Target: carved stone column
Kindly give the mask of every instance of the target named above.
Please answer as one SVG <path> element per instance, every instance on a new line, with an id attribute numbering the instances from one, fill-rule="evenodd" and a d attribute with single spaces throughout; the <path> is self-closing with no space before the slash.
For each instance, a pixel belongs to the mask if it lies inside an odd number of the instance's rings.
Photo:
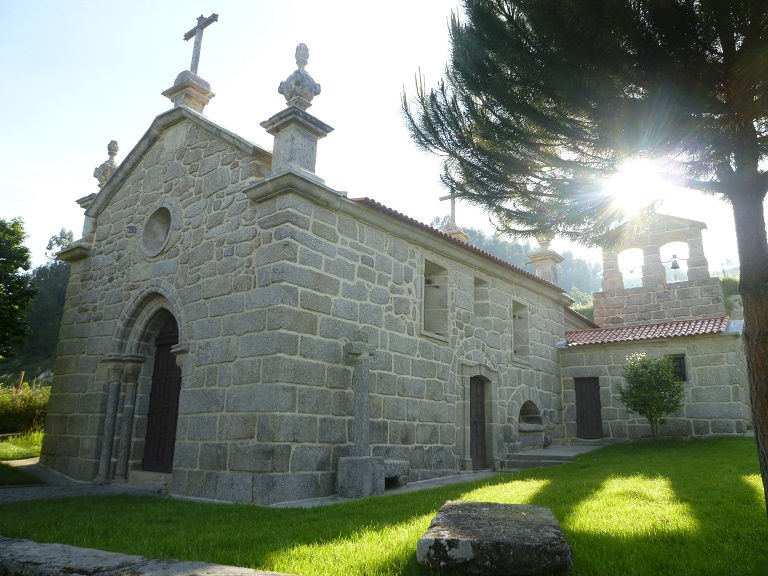
<path id="1" fill-rule="evenodd" d="M 109 360 L 107 368 L 107 398 L 104 423 L 102 434 L 102 438 L 97 477 L 94 479 L 94 483 L 100 484 L 107 483 L 109 479 L 110 465 L 115 437 L 115 428 L 117 417 L 119 392 L 122 379 L 124 366 L 120 360 Z"/>
<path id="2" fill-rule="evenodd" d="M 354 401 L 353 406 L 353 456 L 369 456 L 370 405 L 369 397 L 370 391 L 370 361 L 375 349 L 368 343 L 364 333 L 357 332 L 352 342 L 345 344 L 345 351 L 353 366 L 352 384 Z"/>
<path id="3" fill-rule="evenodd" d="M 116 462 L 115 479 L 121 481 L 127 481 L 128 465 L 130 454 L 130 446 L 132 438 L 132 431 L 138 384 L 144 357 L 126 357 L 126 365 L 123 374 L 123 392 L 122 418 Z"/>
<path id="4" fill-rule="evenodd" d="M 353 335 L 353 340 L 345 345 L 345 353 L 353 368 L 352 382 L 353 394 L 353 424 L 352 435 L 353 447 L 352 456 L 339 458 L 337 480 L 337 492 L 340 497 L 355 498 L 384 494 L 384 458 L 369 456 L 370 405 L 369 401 L 370 387 L 370 359 L 374 352 L 373 346 L 369 344 L 364 332 L 358 332 Z"/>

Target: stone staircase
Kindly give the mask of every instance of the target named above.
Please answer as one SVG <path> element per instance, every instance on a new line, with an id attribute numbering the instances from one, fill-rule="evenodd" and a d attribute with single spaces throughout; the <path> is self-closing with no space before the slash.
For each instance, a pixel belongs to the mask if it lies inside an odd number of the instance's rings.
<path id="1" fill-rule="evenodd" d="M 551 446 L 547 448 L 508 454 L 503 462 L 502 469 L 507 470 L 523 469 L 541 467 L 556 466 L 570 461 L 578 455 L 597 449 L 608 444 L 608 442 L 602 441 L 591 441 L 589 442 L 559 446 Z"/>

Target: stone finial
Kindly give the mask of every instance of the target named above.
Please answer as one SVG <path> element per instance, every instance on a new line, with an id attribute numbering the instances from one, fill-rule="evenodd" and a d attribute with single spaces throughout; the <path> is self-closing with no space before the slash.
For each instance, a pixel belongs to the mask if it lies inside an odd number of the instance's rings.
<path id="1" fill-rule="evenodd" d="M 535 237 L 535 238 L 538 243 L 540 247 L 542 252 L 548 251 L 554 236 L 550 235 L 541 234 Z"/>
<path id="2" fill-rule="evenodd" d="M 281 82 L 278 88 L 278 93 L 284 95 L 289 106 L 295 106 L 305 111 L 311 104 L 312 99 L 321 93 L 321 88 L 304 69 L 308 61 L 309 55 L 309 51 L 306 45 L 302 43 L 297 46 L 295 55 L 297 68 L 284 82 Z"/>
<path id="3" fill-rule="evenodd" d="M 99 188 L 102 188 L 116 170 L 118 166 L 114 159 L 119 149 L 118 142 L 112 139 L 108 145 L 108 151 L 109 159 L 95 169 L 93 175 L 98 181 Z"/>
<path id="4" fill-rule="evenodd" d="M 529 260 L 528 264 L 534 264 L 536 277 L 537 276 L 554 284 L 558 284 L 557 271 L 557 266 L 563 261 L 563 257 L 556 252 L 550 249 L 551 242 L 555 236 L 549 234 L 539 234 L 536 239 L 541 249 L 537 252 L 528 255 Z"/>

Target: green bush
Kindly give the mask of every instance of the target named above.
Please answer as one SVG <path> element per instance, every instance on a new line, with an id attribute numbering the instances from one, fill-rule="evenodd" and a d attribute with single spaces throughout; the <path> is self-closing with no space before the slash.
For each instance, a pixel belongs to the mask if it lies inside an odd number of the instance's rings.
<path id="1" fill-rule="evenodd" d="M 50 393 L 50 386 L 40 387 L 31 387 L 25 382 L 19 390 L 12 387 L 0 386 L 0 434 L 34 431 L 43 431 Z"/>
<path id="2" fill-rule="evenodd" d="M 657 441 L 659 425 L 663 423 L 663 417 L 680 409 L 683 404 L 684 390 L 684 384 L 676 374 L 672 360 L 668 357 L 656 358 L 643 352 L 627 355 L 627 363 L 623 367 L 623 376 L 626 381 L 626 386 L 617 385 L 620 398 L 630 413 L 638 413 L 649 421 L 653 441 Z"/>

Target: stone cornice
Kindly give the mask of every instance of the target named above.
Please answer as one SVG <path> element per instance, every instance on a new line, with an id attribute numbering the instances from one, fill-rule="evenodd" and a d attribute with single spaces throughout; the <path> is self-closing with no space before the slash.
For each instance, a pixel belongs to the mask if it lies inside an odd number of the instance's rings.
<path id="1" fill-rule="evenodd" d="M 368 204 L 373 202 L 366 199 L 356 200 L 349 199 L 332 189 L 292 171 L 290 171 L 247 185 L 242 191 L 252 201 L 259 202 L 288 193 L 296 193 L 337 213 L 345 215 L 430 251 L 438 253 L 450 259 L 460 262 L 466 262 L 468 255 L 481 257 L 472 260 L 472 265 L 489 275 L 508 280 L 513 274 L 515 283 L 533 291 L 540 292 L 543 286 L 551 292 L 550 297 L 559 304 L 566 306 L 572 302 L 571 298 L 559 287 L 473 247 L 453 239 L 439 231 L 401 215 L 397 217 L 387 212 L 396 213 L 390 209 L 380 210 Z"/>

